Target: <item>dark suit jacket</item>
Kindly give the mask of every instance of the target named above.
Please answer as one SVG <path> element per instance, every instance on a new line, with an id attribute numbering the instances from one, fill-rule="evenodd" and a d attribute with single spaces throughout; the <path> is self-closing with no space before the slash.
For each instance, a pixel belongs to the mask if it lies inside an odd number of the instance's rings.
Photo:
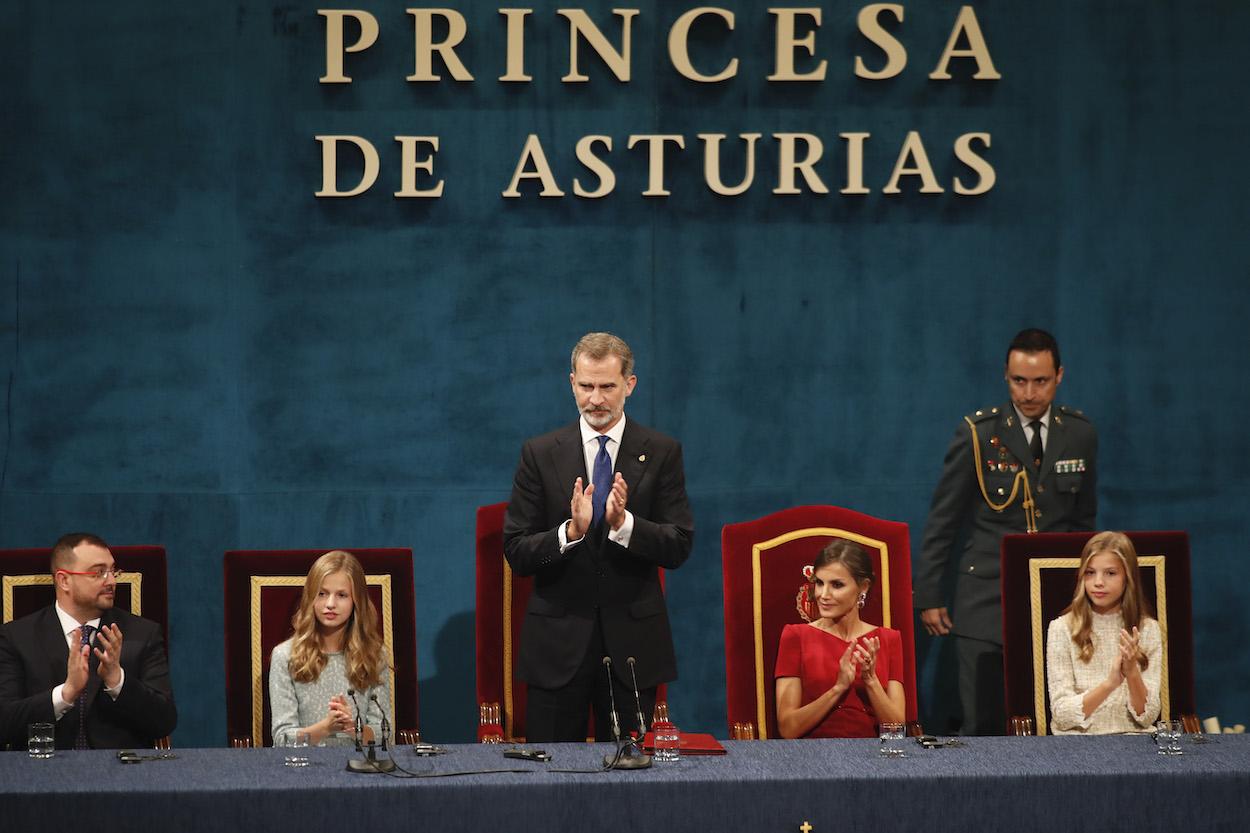
<path id="1" fill-rule="evenodd" d="M 101 616 L 101 626 L 117 623 L 123 635 L 121 664 L 125 673 L 125 681 L 116 702 L 105 692 L 96 670 L 99 661 L 92 655 L 87 694 L 87 735 L 91 748 L 151 747 L 153 741 L 171 733 L 176 725 L 176 710 L 170 684 L 167 661 L 160 626 L 116 607 Z M 15 749 L 26 748 L 27 724 L 34 722 L 55 722 L 50 691 L 65 681 L 69 649 L 53 605 L 0 627 L 0 748 L 6 743 Z M 73 748 L 80 720 L 75 705 L 56 722 L 56 748 Z"/>
<path id="2" fill-rule="evenodd" d="M 557 528 L 570 517 L 570 499 L 576 477 L 589 483 L 578 422 L 524 443 L 504 524 L 504 552 L 515 574 L 535 577 L 523 627 L 517 672 L 523 680 L 546 689 L 565 686 L 584 659 L 597 615 L 601 619 L 605 643 L 619 678 L 626 686 L 630 683 L 626 657 L 636 657 L 637 684 L 643 689 L 677 678 L 670 626 L 657 568 L 675 569 L 690 555 L 694 527 L 685 489 L 681 447 L 674 439 L 627 420 L 615 464 L 629 488 L 627 507 L 635 519 L 628 549 L 608 540 L 606 523 L 590 531 L 584 540 L 560 554 Z"/>
<path id="3" fill-rule="evenodd" d="M 932 501 L 914 577 L 914 606 L 919 609 L 947 606 L 942 582 L 946 567 L 959 536 L 964 535 L 951 614 L 956 634 L 1002 644 L 1000 550 L 1003 534 L 1027 532 L 1021 493 L 1003 512 L 992 510 L 980 492 L 969 424 L 961 420 L 946 455 L 942 475 Z M 1009 498 L 1016 475 L 1011 466 L 1026 470 L 1037 511 L 1038 532 L 1084 531 L 1094 529 L 1097 505 L 1097 436 L 1093 424 L 1079 411 L 1054 405 L 1041 469 L 1033 467 L 1028 439 L 1010 402 L 967 417 L 976 426 L 986 492 L 997 505 Z"/>

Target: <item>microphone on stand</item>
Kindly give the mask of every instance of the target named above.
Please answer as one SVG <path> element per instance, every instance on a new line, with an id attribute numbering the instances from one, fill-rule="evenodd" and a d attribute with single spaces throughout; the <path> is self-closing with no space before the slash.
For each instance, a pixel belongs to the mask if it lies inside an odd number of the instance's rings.
<path id="1" fill-rule="evenodd" d="M 640 751 L 638 733 L 631 733 L 631 737 L 625 740 L 621 738 L 619 719 L 615 704 L 610 657 L 604 656 L 603 661 L 606 671 L 611 710 L 612 731 L 617 747 L 615 754 L 604 756 L 604 765 L 606 769 L 618 769 L 627 770 L 649 768 L 652 764 L 652 758 Z M 634 658 L 630 657 L 631 671 Z"/>
<path id="2" fill-rule="evenodd" d="M 391 726 L 385 710 L 382 706 L 376 694 L 372 694 L 369 699 L 378 707 L 381 718 L 380 726 L 382 735 L 381 744 L 382 751 L 389 751 L 391 735 Z"/>
<path id="3" fill-rule="evenodd" d="M 611 718 L 611 728 L 613 737 L 616 743 L 620 744 L 621 740 L 620 722 L 614 700 L 612 672 L 611 669 L 612 662 L 610 656 L 604 656 L 602 662 L 605 668 L 607 679 L 611 710 L 610 714 Z"/>
<path id="4" fill-rule="evenodd" d="M 636 662 L 634 656 L 628 656 L 627 661 L 631 674 L 631 679 L 636 706 L 636 714 L 639 736 L 645 736 L 647 729 L 646 722 L 641 707 L 639 691 L 637 684 L 635 670 Z"/>
<path id="5" fill-rule="evenodd" d="M 368 774 L 373 773 L 388 773 L 394 771 L 397 765 L 393 759 L 379 760 L 376 756 L 377 744 L 373 741 L 369 741 L 367 751 L 362 745 L 362 739 L 364 727 L 364 720 L 356 698 L 354 689 L 349 689 L 348 693 L 352 700 L 355 714 L 354 724 L 356 739 L 355 743 L 357 752 L 364 753 L 364 758 L 350 758 L 347 762 L 346 769 L 351 772 Z M 386 729 L 384 729 L 384 751 L 386 742 Z M 376 695 L 372 698 L 376 701 Z"/>
<path id="6" fill-rule="evenodd" d="M 347 692 L 353 703 L 354 718 L 354 734 L 355 748 L 358 753 L 363 751 L 362 745 L 363 725 L 359 704 L 356 698 L 354 689 L 349 688 Z"/>

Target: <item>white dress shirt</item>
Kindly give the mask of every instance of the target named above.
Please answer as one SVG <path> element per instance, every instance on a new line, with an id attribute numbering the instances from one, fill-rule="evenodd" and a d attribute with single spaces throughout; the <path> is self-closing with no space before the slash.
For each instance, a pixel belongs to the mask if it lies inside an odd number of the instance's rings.
<path id="1" fill-rule="evenodd" d="M 1032 443 L 1032 431 L 1036 430 L 1032 425 L 1033 420 L 1025 417 L 1013 403 L 1013 408 L 1024 430 L 1026 442 Z M 1044 414 L 1038 418 L 1041 423 L 1042 446 L 1044 452 L 1048 439 L 1049 425 L 1051 414 L 1051 409 L 1049 406 Z"/>

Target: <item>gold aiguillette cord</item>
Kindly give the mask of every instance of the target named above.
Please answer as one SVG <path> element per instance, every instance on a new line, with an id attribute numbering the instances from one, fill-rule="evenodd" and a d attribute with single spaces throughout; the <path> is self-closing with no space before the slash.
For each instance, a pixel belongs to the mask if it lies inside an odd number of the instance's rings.
<path id="1" fill-rule="evenodd" d="M 997 504 L 990 498 L 984 480 L 984 471 L 976 426 L 970 418 L 964 417 L 970 429 L 978 484 L 982 495 L 988 506 L 996 512 L 1002 512 L 1014 502 L 1022 487 L 1023 495 L 1022 506 L 1025 512 L 1026 532 L 1037 533 L 1036 516 L 1036 509 L 1026 472 L 1022 466 L 1013 480 L 1011 492 L 1003 503 Z"/>

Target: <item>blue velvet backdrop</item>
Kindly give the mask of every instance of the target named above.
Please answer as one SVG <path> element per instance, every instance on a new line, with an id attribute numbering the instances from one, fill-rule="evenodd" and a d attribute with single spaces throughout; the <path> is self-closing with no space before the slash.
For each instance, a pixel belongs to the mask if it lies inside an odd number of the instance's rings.
<path id="1" fill-rule="evenodd" d="M 881 54 L 854 30 L 859 3 L 826 2 L 816 50 L 830 63 L 825 83 L 770 85 L 773 28 L 765 4 L 734 0 L 736 30 L 696 29 L 695 61 L 707 71 L 738 55 L 739 77 L 719 85 L 693 85 L 671 70 L 664 51 L 669 23 L 692 4 L 636 3 L 633 81 L 619 84 L 594 56 L 583 57 L 590 84 L 565 84 L 568 30 L 551 5 L 535 9 L 526 38 L 530 85 L 501 85 L 503 34 L 496 3 L 457 2 L 471 29 L 460 51 L 476 82 L 411 85 L 412 30 L 402 2 L 370 2 L 383 30 L 375 48 L 347 60 L 352 86 L 324 87 L 323 25 L 312 2 L 51 3 L 21 0 L 2 19 L 0 383 L 5 385 L 0 451 L 0 546 L 46 545 L 69 528 L 92 528 L 116 543 L 161 543 L 168 547 L 179 745 L 222 743 L 221 553 L 230 547 L 411 546 L 416 551 L 423 727 L 436 740 L 473 736 L 473 515 L 475 506 L 505 499 L 522 438 L 574 418 L 566 377 L 568 348 L 584 330 L 613 329 L 635 346 L 640 381 L 629 414 L 684 440 L 697 531 L 694 555 L 668 584 L 682 675 L 671 696 L 686 729 L 724 732 L 719 527 L 796 503 L 831 502 L 910 523 L 917 544 L 944 448 L 961 414 L 1005 399 L 1001 351 L 1017 328 L 1037 324 L 1058 333 L 1068 373 L 1059 398 L 1092 414 L 1102 432 L 1101 524 L 1115 528 L 1188 528 L 1193 542 L 1199 704 L 1203 713 L 1250 723 L 1250 568 L 1242 550 L 1250 533 L 1243 328 L 1248 305 L 1248 5 L 1238 0 L 978 1 L 974 5 L 1002 81 L 968 81 L 970 61 L 954 63 L 954 82 L 928 80 L 960 4 L 913 1 L 894 33 L 908 46 L 908 68 L 889 82 L 854 78 L 854 54 L 879 66 Z M 380 148 L 383 169 L 372 191 L 354 200 L 316 200 L 322 164 L 315 134 L 361 134 Z M 756 184 L 740 198 L 717 197 L 704 186 L 698 132 L 761 132 Z M 776 132 L 819 134 L 829 195 L 775 196 Z M 440 200 L 400 200 L 397 135 L 439 135 Z M 575 140 L 597 132 L 613 136 L 617 191 L 601 201 L 572 197 Z M 501 199 L 528 133 L 539 133 L 567 198 Z M 881 195 L 907 130 L 919 130 L 946 194 Z M 950 177 L 975 180 L 950 152 L 956 135 L 990 131 L 997 186 L 983 198 L 954 196 Z M 669 152 L 668 198 L 645 198 L 645 151 L 623 147 L 632 133 L 683 133 L 687 150 Z M 864 162 L 868 197 L 839 196 L 845 162 L 840 132 L 871 132 Z M 725 180 L 742 171 L 741 143 L 726 142 Z M 611 3 L 574 3 L 609 29 Z"/>

